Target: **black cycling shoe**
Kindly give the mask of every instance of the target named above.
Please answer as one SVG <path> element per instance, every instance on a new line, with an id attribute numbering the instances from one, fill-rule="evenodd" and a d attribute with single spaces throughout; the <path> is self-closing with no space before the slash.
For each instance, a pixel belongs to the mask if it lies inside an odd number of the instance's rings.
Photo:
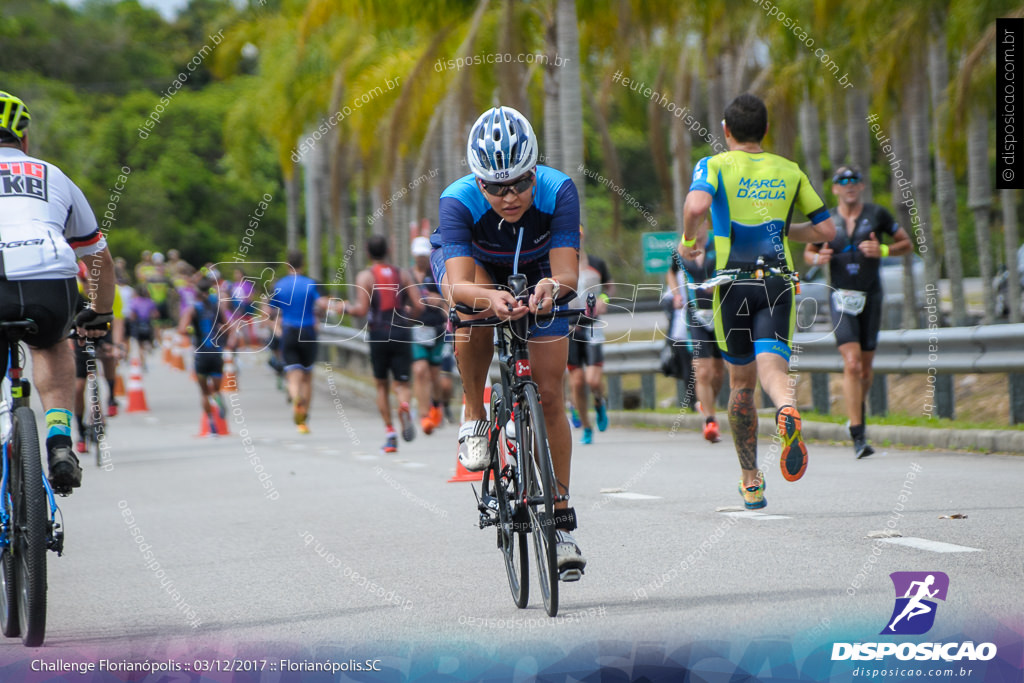
<path id="1" fill-rule="evenodd" d="M 69 495 L 73 489 L 81 486 L 82 474 L 78 459 L 71 448 L 62 446 L 53 449 L 48 458 L 50 476 L 49 480 L 54 493 L 61 495 Z"/>
<path id="2" fill-rule="evenodd" d="M 854 438 L 854 448 L 857 460 L 870 456 L 875 452 L 872 446 L 867 443 L 866 439 L 862 437 L 858 439 Z"/>

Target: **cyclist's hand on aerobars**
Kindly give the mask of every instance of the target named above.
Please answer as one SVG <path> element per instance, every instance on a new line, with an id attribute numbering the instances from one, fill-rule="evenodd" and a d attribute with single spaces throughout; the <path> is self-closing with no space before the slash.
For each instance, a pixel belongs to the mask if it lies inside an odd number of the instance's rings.
<path id="1" fill-rule="evenodd" d="M 550 314 L 554 309 L 554 300 L 552 296 L 554 285 L 549 278 L 543 278 L 535 287 L 529 298 L 528 302 L 529 312 L 536 314 Z"/>
<path id="2" fill-rule="evenodd" d="M 818 253 L 818 260 L 814 263 L 817 265 L 824 265 L 830 262 L 834 251 L 827 244 L 821 248 Z"/>
<path id="3" fill-rule="evenodd" d="M 495 290 L 490 294 L 491 304 L 491 308 L 500 320 L 515 319 L 523 317 L 529 310 L 523 303 L 519 301 L 508 292 L 503 290 Z"/>
<path id="4" fill-rule="evenodd" d="M 90 337 L 94 338 L 104 336 L 109 331 L 113 316 L 112 312 L 101 314 L 90 308 L 86 308 L 78 313 L 73 320 L 77 330 L 80 346 L 85 343 L 84 337 Z"/>
<path id="5" fill-rule="evenodd" d="M 859 243 L 858 248 L 867 258 L 880 258 L 880 243 L 874 233 L 872 232 L 867 240 L 865 240 Z"/>

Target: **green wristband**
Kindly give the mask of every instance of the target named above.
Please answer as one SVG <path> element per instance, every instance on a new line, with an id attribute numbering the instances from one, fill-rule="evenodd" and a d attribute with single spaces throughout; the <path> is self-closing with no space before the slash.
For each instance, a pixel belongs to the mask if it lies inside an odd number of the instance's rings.
<path id="1" fill-rule="evenodd" d="M 879 248 L 880 256 L 881 258 L 885 258 L 889 256 L 890 250 L 888 244 L 880 244 Z"/>
<path id="2" fill-rule="evenodd" d="M 603 293 L 599 294 L 598 298 L 604 302 L 607 303 L 609 302 L 609 297 L 606 293 Z"/>
<path id="3" fill-rule="evenodd" d="M 696 244 L 696 237 L 693 238 L 687 241 L 684 237 L 681 241 L 681 246 L 688 248 L 694 248 Z"/>

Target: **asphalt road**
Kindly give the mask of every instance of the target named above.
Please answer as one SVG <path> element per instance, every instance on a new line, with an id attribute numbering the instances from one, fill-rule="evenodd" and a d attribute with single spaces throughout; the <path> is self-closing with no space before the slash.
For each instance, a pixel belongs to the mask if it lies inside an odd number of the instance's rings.
<path id="1" fill-rule="evenodd" d="M 518 677 L 579 651 L 627 652 L 636 661 L 685 645 L 720 643 L 731 662 L 763 638 L 785 643 L 797 661 L 833 641 L 875 641 L 894 608 L 894 588 L 888 574 L 899 571 L 945 572 L 951 583 L 929 638 L 1006 638 L 1019 650 L 1024 629 L 1024 531 L 1020 490 L 1024 460 L 1015 457 L 891 450 L 859 462 L 850 457 L 848 445 L 811 444 L 808 474 L 796 484 L 783 481 L 769 441 L 760 444 L 769 506 L 760 513 L 739 512 L 738 465 L 730 442 L 708 445 L 696 433 L 612 428 L 589 446 L 575 446 L 572 499 L 582 524 L 576 536 L 590 562 L 580 583 L 562 585 L 560 619 L 546 618 L 535 582 L 527 610 L 513 605 L 492 530 L 479 531 L 470 483 L 446 483 L 454 468 L 456 427 L 449 425 L 382 456 L 383 428 L 371 402 L 336 373 L 318 377 L 309 436 L 297 434 L 284 398 L 260 357 L 241 357 L 238 394 L 231 400 L 230 436 L 199 438 L 198 392 L 187 375 L 153 360 L 144 381 L 150 412 L 123 414 L 110 421 L 111 460 L 106 471 L 86 462 L 84 487 L 61 503 L 67 530 L 66 555 L 49 557 L 49 611 L 46 648 L 27 652 L 16 639 L 0 639 L 0 681 L 34 659 L 207 661 L 242 656 L 278 661 L 282 658 L 380 659 L 394 680 L 441 674 L 473 680 L 495 659 Z M 879 531 L 899 532 L 902 538 L 879 541 L 868 536 Z M 267 668 L 256 680 L 282 680 Z"/>

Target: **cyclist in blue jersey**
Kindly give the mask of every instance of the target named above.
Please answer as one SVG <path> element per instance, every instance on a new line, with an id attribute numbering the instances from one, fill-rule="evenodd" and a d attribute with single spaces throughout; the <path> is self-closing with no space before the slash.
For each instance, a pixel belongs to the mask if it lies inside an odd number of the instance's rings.
<path id="1" fill-rule="evenodd" d="M 684 235 L 679 250 L 684 259 L 693 260 L 704 251 L 697 243 L 698 232 L 710 210 L 716 253 L 716 275 L 729 281 L 719 284 L 714 294 L 715 337 L 729 368 L 731 391 L 728 415 L 742 472 L 739 490 L 748 509 L 764 508 L 764 474 L 757 469 L 757 415 L 754 404 L 754 389 L 758 380 L 778 408 L 775 421 L 781 444 L 780 465 L 784 479 L 794 482 L 803 476 L 807 466 L 807 450 L 801 435 L 801 419 L 795 404 L 795 386 L 787 375 L 795 317 L 794 296 L 795 275 L 789 241 L 820 242 L 833 239 L 835 227 L 824 205 L 796 163 L 764 151 L 761 144 L 768 127 L 766 106 L 759 98 L 748 93 L 737 97 L 726 107 L 722 124 L 729 151 L 702 159 L 694 169 L 693 180 L 684 205 Z M 789 225 L 794 208 L 810 218 L 811 224 L 799 227 Z"/>
<path id="2" fill-rule="evenodd" d="M 226 406 L 220 389 L 223 376 L 223 354 L 228 332 L 225 328 L 226 316 L 220 305 L 218 292 L 215 281 L 205 274 L 196 283 L 197 294 L 194 302 L 181 311 L 178 328 L 180 334 L 185 335 L 191 330 L 194 349 L 194 370 L 201 394 L 201 406 L 211 434 L 218 434 L 214 413 L 218 412 L 221 419 L 225 418 Z"/>
<path id="3" fill-rule="evenodd" d="M 293 419 L 299 433 L 308 434 L 309 430 L 307 423 L 312 393 L 312 368 L 317 359 L 318 349 L 316 322 L 326 312 L 329 299 L 320 294 L 317 284 L 303 273 L 304 259 L 302 252 L 294 250 L 288 253 L 287 262 L 294 272 L 278 280 L 272 288 L 273 294 L 269 304 L 273 307 L 275 319 L 279 323 L 281 351 L 283 358 L 287 386 L 293 409 Z"/>
<path id="4" fill-rule="evenodd" d="M 567 175 L 538 163 L 538 142 L 529 120 L 511 107 L 496 107 L 483 113 L 472 126 L 467 145 L 467 160 L 472 173 L 455 181 L 442 193 L 439 205 L 440 225 L 431 237 L 431 266 L 447 300 L 483 309 L 481 315 L 516 320 L 531 312 L 551 313 L 557 299 L 576 290 L 579 273 L 579 200 L 576 187 Z M 564 409 L 563 383 L 568 351 L 568 323 L 562 318 L 543 326 L 533 326 L 529 342 L 532 375 L 538 386 L 559 493 L 568 493 L 572 453 L 571 432 Z M 456 334 L 455 352 L 463 383 L 466 403 L 466 421 L 459 431 L 459 461 L 470 471 L 480 471 L 488 465 L 487 437 L 488 424 L 482 396 L 493 353 L 493 335 L 490 329 L 474 327 Z M 563 501 L 559 506 L 557 555 L 560 570 L 585 567 L 585 560 L 570 532 L 577 526 L 575 512 Z M 526 276 L 532 291 L 526 305 L 516 300 L 504 286 L 512 271 L 521 227 L 523 236 L 517 270 Z"/>

